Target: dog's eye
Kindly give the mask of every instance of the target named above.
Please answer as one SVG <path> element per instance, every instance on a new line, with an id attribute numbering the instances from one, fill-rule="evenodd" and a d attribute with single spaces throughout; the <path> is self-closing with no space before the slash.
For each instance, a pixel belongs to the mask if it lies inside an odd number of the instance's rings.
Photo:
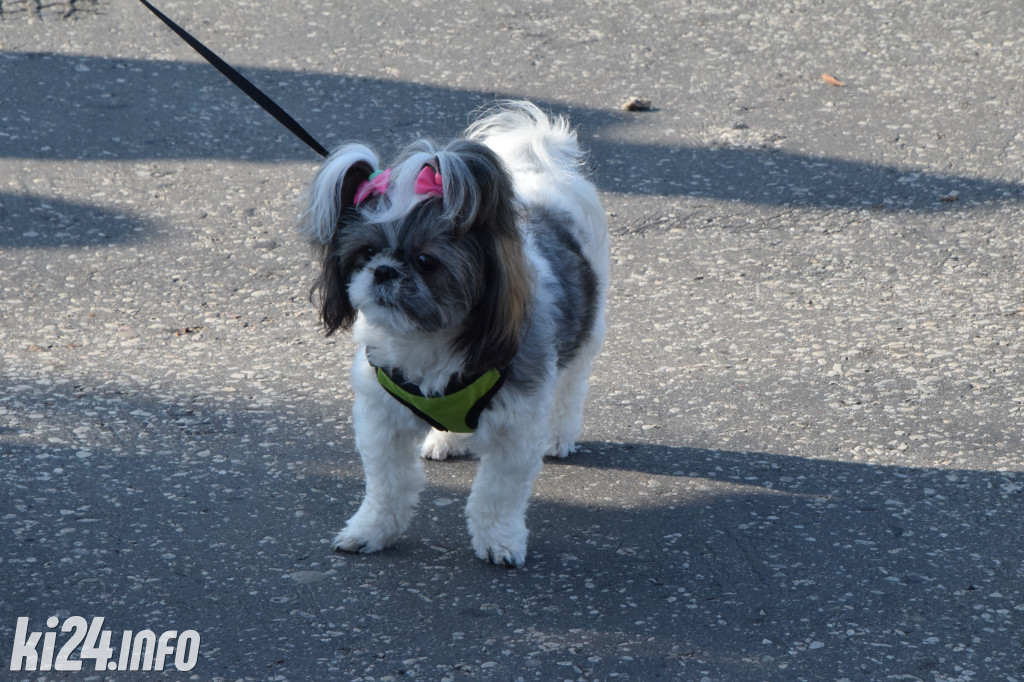
<path id="1" fill-rule="evenodd" d="M 374 257 L 378 252 L 377 248 L 373 246 L 368 245 L 363 248 L 361 254 L 364 259 L 368 260 Z"/>
<path id="2" fill-rule="evenodd" d="M 436 258 L 426 253 L 422 253 L 416 256 L 415 261 L 416 268 L 423 273 L 427 273 L 436 270 L 440 265 L 440 261 Z"/>

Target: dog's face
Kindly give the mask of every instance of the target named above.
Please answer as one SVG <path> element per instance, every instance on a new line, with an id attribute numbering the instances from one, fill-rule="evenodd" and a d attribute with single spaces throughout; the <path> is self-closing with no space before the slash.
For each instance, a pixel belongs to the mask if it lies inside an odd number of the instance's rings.
<path id="1" fill-rule="evenodd" d="M 403 335 L 438 332 L 458 328 L 464 323 L 485 289 L 486 256 L 479 247 L 478 240 L 457 235 L 450 221 L 444 219 L 441 201 L 431 198 L 416 205 L 410 213 L 397 221 L 378 224 L 357 216 L 339 232 L 333 265 L 339 268 L 349 305 L 366 316 L 368 321 L 393 333 Z M 323 304 L 346 305 L 338 300 L 325 300 Z"/>
<path id="2" fill-rule="evenodd" d="M 366 148 L 352 144 L 335 151 L 321 169 L 311 191 L 303 228 L 319 251 L 322 269 L 314 287 L 327 333 L 348 328 L 358 314 L 387 333 L 405 337 L 451 331 L 453 350 L 465 354 L 467 366 L 507 364 L 516 350 L 531 290 L 523 253 L 511 181 L 497 156 L 483 145 L 459 139 L 438 152 L 424 142 L 411 147 L 370 195 L 364 191 L 378 167 L 376 157 Z M 428 194 L 418 190 L 417 176 L 426 169 L 444 183 Z"/>

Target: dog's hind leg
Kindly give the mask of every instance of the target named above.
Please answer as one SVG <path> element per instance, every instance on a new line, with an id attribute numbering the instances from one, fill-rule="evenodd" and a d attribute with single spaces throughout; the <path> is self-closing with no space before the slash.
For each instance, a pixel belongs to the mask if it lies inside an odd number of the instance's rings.
<path id="1" fill-rule="evenodd" d="M 568 366 L 560 370 L 556 392 L 556 397 L 551 414 L 551 435 L 544 453 L 546 457 L 565 458 L 575 450 L 576 441 L 582 429 L 584 404 L 588 388 L 588 383 L 592 359 L 588 356 L 581 356 L 573 359 Z"/>
<path id="2" fill-rule="evenodd" d="M 445 460 L 451 457 L 465 456 L 469 451 L 466 444 L 466 436 L 462 434 L 432 429 L 423 441 L 420 448 L 421 458 L 433 460 Z"/>

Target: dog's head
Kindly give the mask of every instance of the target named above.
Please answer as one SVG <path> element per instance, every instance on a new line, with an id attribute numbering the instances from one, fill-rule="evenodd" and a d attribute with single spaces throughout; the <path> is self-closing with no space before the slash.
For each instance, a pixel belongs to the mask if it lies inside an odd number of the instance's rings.
<path id="1" fill-rule="evenodd" d="M 457 140 L 440 150 L 423 141 L 409 147 L 391 169 L 381 170 L 377 155 L 364 145 L 349 144 L 335 150 L 320 169 L 310 189 L 300 228 L 316 249 L 322 268 L 313 288 L 327 334 L 349 328 L 359 312 L 370 323 L 394 335 L 407 336 L 440 332 L 450 335 L 453 350 L 466 356 L 466 369 L 504 366 L 515 354 L 526 315 L 532 284 L 527 270 L 511 178 L 498 157 L 484 145 L 470 140 Z"/>

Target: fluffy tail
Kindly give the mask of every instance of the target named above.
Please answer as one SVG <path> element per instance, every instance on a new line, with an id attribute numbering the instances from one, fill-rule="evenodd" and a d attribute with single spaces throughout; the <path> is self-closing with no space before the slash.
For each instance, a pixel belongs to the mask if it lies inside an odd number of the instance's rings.
<path id="1" fill-rule="evenodd" d="M 560 117 L 550 118 L 535 105 L 525 101 L 504 101 L 488 110 L 467 129 L 467 137 L 487 145 L 501 157 L 512 175 L 517 195 L 526 204 L 537 204 L 560 210 L 574 217 L 574 229 L 577 238 L 600 276 L 606 281 L 608 253 L 607 220 L 595 188 L 583 175 L 584 152 L 579 147 L 576 134 L 566 119 Z"/>
<path id="2" fill-rule="evenodd" d="M 467 137 L 488 145 L 501 156 L 513 174 L 526 172 L 545 173 L 561 176 L 578 175 L 584 156 L 577 143 L 576 135 L 564 118 L 550 119 L 534 104 L 524 101 L 504 101 L 485 111 L 481 117 L 467 129 Z"/>

